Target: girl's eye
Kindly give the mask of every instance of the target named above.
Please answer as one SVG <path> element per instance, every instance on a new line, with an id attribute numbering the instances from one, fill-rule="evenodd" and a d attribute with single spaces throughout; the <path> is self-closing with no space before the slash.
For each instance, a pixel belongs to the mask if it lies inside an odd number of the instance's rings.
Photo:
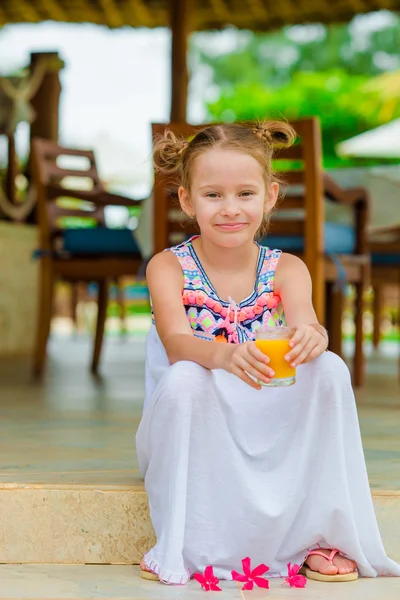
<path id="1" fill-rule="evenodd" d="M 254 195 L 254 192 L 250 191 L 245 191 L 240 193 L 240 196 L 244 197 L 248 197 L 249 196 Z"/>
<path id="2" fill-rule="evenodd" d="M 208 193 L 207 192 L 206 197 L 215 198 L 219 197 L 218 196 L 218 194 L 216 193 Z"/>

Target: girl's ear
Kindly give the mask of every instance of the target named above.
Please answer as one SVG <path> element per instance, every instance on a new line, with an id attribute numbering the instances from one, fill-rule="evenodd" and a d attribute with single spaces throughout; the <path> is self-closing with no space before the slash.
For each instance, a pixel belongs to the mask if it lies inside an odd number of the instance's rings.
<path id="1" fill-rule="evenodd" d="M 265 212 L 267 213 L 271 211 L 274 207 L 277 201 L 279 192 L 279 184 L 276 182 L 272 182 L 269 187 L 266 197 L 265 202 Z"/>
<path id="2" fill-rule="evenodd" d="M 187 190 L 181 186 L 178 189 L 178 195 L 180 204 L 183 211 L 189 218 L 193 218 L 194 216 L 194 211 L 192 206 L 190 200 L 189 194 Z"/>

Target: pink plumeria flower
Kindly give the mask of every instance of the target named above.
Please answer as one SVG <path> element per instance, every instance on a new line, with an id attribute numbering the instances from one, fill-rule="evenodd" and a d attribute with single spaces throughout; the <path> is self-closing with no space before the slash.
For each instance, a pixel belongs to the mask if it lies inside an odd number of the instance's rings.
<path id="1" fill-rule="evenodd" d="M 261 576 L 269 570 L 269 567 L 264 564 L 261 564 L 252 570 L 251 569 L 251 562 L 249 557 L 247 557 L 242 560 L 242 563 L 244 574 L 241 574 L 233 570 L 232 573 L 232 580 L 237 581 L 244 582 L 245 584 L 242 588 L 242 590 L 252 590 L 254 586 L 254 583 L 259 587 L 266 589 L 270 588 L 269 587 L 269 581 L 261 577 Z"/>
<path id="2" fill-rule="evenodd" d="M 212 566 L 207 566 L 205 569 L 204 574 L 196 573 L 193 575 L 194 579 L 200 583 L 202 588 L 206 591 L 222 591 L 220 587 L 218 587 L 219 579 L 216 577 L 214 575 Z"/>
<path id="3" fill-rule="evenodd" d="M 297 574 L 301 567 L 295 563 L 292 567 L 290 562 L 287 566 L 288 568 L 288 577 L 286 578 L 284 583 L 288 583 L 290 587 L 303 588 L 305 587 L 307 580 L 305 576 Z"/>

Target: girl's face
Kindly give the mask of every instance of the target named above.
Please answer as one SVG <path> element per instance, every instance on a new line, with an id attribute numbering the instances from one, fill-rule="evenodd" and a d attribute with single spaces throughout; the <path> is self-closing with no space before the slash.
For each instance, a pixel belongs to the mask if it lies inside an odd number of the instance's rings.
<path id="1" fill-rule="evenodd" d="M 232 150 L 212 149 L 200 155 L 195 159 L 191 182 L 190 193 L 183 188 L 179 188 L 179 196 L 182 208 L 190 217 L 196 217 L 202 235 L 208 238 L 216 244 L 227 248 L 240 246 L 253 239 L 263 220 L 264 215 L 270 211 L 276 202 L 279 188 L 278 184 L 273 183 L 267 191 L 261 166 L 253 157 L 247 154 Z"/>

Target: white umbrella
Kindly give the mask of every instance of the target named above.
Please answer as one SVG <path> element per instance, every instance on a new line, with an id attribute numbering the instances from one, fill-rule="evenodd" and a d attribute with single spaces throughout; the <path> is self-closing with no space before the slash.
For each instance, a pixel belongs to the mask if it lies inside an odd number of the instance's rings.
<path id="1" fill-rule="evenodd" d="M 400 118 L 396 120 L 342 142 L 336 146 L 337 153 L 342 156 L 349 156 L 371 158 L 400 158 Z"/>

